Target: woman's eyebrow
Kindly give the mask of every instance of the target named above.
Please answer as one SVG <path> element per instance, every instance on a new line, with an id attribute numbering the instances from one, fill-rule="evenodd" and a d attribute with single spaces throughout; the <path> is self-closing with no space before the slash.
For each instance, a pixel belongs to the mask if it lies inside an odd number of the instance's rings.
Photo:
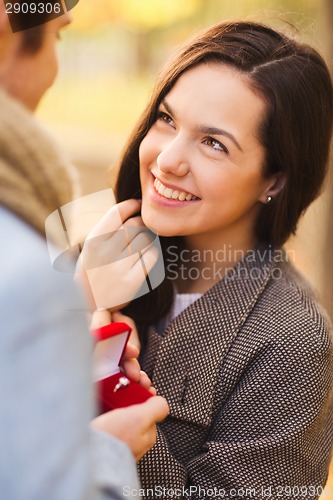
<path id="1" fill-rule="evenodd" d="M 219 135 L 224 136 L 228 138 L 232 141 L 233 141 L 237 148 L 242 152 L 243 152 L 243 150 L 239 143 L 234 136 L 234 135 L 222 129 L 215 127 L 202 125 L 197 127 L 196 128 L 196 132 L 204 134 L 215 135 Z M 172 108 L 168 102 L 164 99 L 161 103 L 169 114 L 175 118 L 175 114 Z"/>
<path id="2" fill-rule="evenodd" d="M 165 99 L 161 102 L 161 106 L 162 104 L 166 110 L 170 115 L 175 116 L 174 112 L 171 107 Z"/>
<path id="3" fill-rule="evenodd" d="M 208 126 L 202 125 L 203 126 L 198 126 L 196 130 L 200 133 L 212 135 L 219 135 L 224 136 L 230 139 L 237 147 L 242 153 L 244 151 L 243 150 L 238 142 L 234 136 L 234 135 L 222 129 L 215 127 Z"/>

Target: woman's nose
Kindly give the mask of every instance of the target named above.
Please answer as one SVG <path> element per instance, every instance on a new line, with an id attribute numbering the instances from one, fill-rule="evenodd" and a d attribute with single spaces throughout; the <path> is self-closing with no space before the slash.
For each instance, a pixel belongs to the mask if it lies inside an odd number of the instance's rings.
<path id="1" fill-rule="evenodd" d="M 188 158 L 185 144 L 177 137 L 163 147 L 157 158 L 157 169 L 166 174 L 173 174 L 179 176 L 185 176 L 190 170 L 190 166 Z"/>

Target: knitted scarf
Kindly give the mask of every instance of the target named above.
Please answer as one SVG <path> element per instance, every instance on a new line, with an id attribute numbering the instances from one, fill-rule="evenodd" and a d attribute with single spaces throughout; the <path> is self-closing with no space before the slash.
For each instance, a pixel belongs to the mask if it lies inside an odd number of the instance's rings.
<path id="1" fill-rule="evenodd" d="M 71 174 L 72 168 L 62 156 L 49 134 L 35 119 L 31 113 L 1 90 L 0 91 L 0 203 L 26 221 L 45 237 L 45 221 L 49 214 L 72 199 L 72 189 Z M 53 239 L 57 240 L 56 234 Z"/>

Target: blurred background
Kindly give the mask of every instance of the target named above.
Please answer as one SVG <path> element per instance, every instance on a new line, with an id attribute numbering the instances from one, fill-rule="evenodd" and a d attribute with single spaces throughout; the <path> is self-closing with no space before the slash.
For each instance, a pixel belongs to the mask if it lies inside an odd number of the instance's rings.
<path id="1" fill-rule="evenodd" d="M 39 109 L 39 117 L 49 126 L 80 171 L 83 194 L 91 193 L 107 187 L 107 173 L 122 149 L 127 137 L 144 106 L 151 91 L 155 76 L 175 47 L 199 29 L 221 20 L 249 17 L 294 33 L 295 29 L 288 25 L 293 24 L 300 37 L 315 46 L 332 66 L 333 48 L 333 0 L 121 0 L 81 0 L 73 10 L 74 23 L 62 36 L 63 40 L 59 45 L 60 59 L 60 72 L 57 85 L 50 90 Z M 291 251 L 290 255 L 316 288 L 327 310 L 333 319 L 333 274 L 331 260 L 333 196 L 332 174 L 324 193 L 308 212 L 300 224 L 297 237 L 293 237 L 287 246 Z"/>
<path id="2" fill-rule="evenodd" d="M 163 65 L 173 49 L 200 28 L 221 20 L 249 17 L 294 33 L 295 29 L 287 25 L 293 24 L 302 39 L 316 46 L 332 67 L 333 47 L 333 0 L 109 0 L 81 0 L 73 10 L 74 23 L 62 36 L 63 40 L 59 45 L 61 68 L 57 84 L 48 93 L 39 110 L 39 116 L 56 136 L 79 170 L 83 194 L 88 194 L 107 187 L 107 173 L 122 149 L 129 134 L 148 98 L 158 69 Z M 287 245 L 291 257 L 316 289 L 329 314 L 333 317 L 333 273 L 331 261 L 331 247 L 333 243 L 333 186 L 332 172 L 320 200 L 316 201 L 300 223 L 297 237 L 291 238 Z M 323 498 L 332 498 L 333 482 L 331 480 Z"/>

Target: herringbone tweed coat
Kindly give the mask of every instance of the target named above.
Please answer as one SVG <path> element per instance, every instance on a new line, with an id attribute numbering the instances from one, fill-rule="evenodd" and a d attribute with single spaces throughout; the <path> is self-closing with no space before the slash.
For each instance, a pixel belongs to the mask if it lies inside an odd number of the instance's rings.
<path id="1" fill-rule="evenodd" d="M 329 322 L 316 302 L 308 285 L 287 259 L 281 259 L 281 250 L 259 247 L 237 264 L 233 271 L 174 319 L 161 336 L 152 328 L 147 329 L 148 341 L 143 354 L 142 363 L 158 392 L 169 401 L 171 415 L 159 426 L 157 445 L 140 460 L 138 467 L 143 489 L 154 489 L 146 492 L 146 497 L 165 498 L 195 498 L 210 498 L 215 487 L 215 498 L 264 498 L 262 487 L 270 498 L 318 498 L 326 479 L 332 440 L 332 393 L 333 353 Z"/>

